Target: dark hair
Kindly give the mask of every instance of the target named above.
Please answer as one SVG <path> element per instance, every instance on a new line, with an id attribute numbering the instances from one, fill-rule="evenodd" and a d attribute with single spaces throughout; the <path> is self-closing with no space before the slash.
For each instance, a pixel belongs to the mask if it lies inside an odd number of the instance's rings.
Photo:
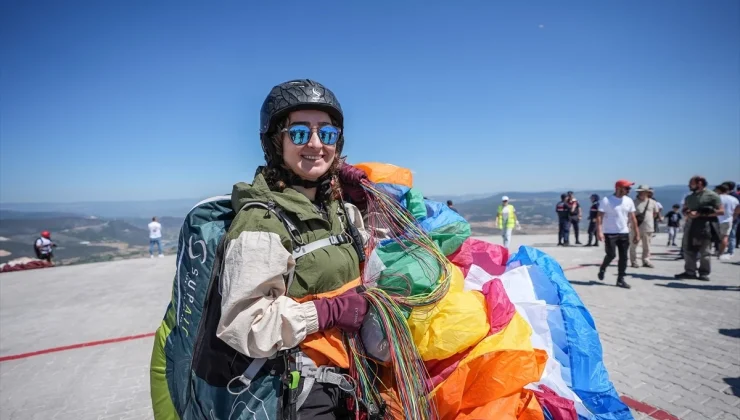
<path id="1" fill-rule="evenodd" d="M 453 201 L 451 200 L 447 200 L 447 205 L 451 206 L 452 204 L 453 206 Z"/>
<path id="2" fill-rule="evenodd" d="M 567 194 L 572 195 L 573 193 L 573 191 L 568 191 Z"/>
<path id="3" fill-rule="evenodd" d="M 699 184 L 702 184 L 702 187 L 706 187 L 708 184 L 706 178 L 705 178 L 702 176 L 696 175 L 692 177 L 689 182 L 693 182 L 692 181 Z"/>
<path id="4" fill-rule="evenodd" d="M 722 183 L 723 185 L 727 186 L 728 190 L 734 190 L 736 187 L 736 183 L 732 181 L 726 181 Z"/>
<path id="5" fill-rule="evenodd" d="M 152 217 L 152 221 L 156 221 L 156 216 L 154 217 Z"/>
<path id="6" fill-rule="evenodd" d="M 567 196 L 567 194 L 561 194 L 561 199 L 565 199 Z"/>
<path id="7" fill-rule="evenodd" d="M 716 188 L 720 193 L 724 194 L 728 192 L 729 190 L 726 184 L 721 184 L 716 187 Z"/>
<path id="8" fill-rule="evenodd" d="M 671 207 L 676 208 L 680 208 L 680 205 L 679 204 L 675 204 Z"/>
<path id="9" fill-rule="evenodd" d="M 273 158 L 272 162 L 280 162 L 273 166 L 267 165 L 262 168 L 262 173 L 268 185 L 272 189 L 281 192 L 291 184 L 294 177 L 293 173 L 286 167 L 282 158 L 283 152 L 283 134 L 282 129 L 288 125 L 289 121 L 287 116 L 284 119 L 276 124 L 274 129 L 268 134 L 273 145 L 277 159 Z M 325 199 L 340 199 L 342 195 L 341 185 L 339 177 L 339 169 L 344 158 L 336 155 L 326 175 L 326 179 L 329 183 L 329 189 L 325 190 L 327 196 L 321 197 L 317 193 L 317 199 L 321 198 Z M 337 124 L 334 118 L 331 118 L 333 124 Z"/>

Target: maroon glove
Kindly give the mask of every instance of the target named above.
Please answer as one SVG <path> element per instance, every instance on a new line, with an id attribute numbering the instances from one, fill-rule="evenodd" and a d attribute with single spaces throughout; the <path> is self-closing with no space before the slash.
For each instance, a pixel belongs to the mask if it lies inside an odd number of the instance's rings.
<path id="1" fill-rule="evenodd" d="M 365 202 L 365 192 L 361 185 L 362 180 L 368 178 L 365 172 L 343 161 L 339 171 L 339 178 L 342 184 L 342 188 L 346 194 L 354 204 L 361 208 Z"/>
<path id="2" fill-rule="evenodd" d="M 313 301 L 317 311 L 318 317 L 319 331 L 324 331 L 332 328 L 337 327 L 344 331 L 351 332 L 357 331 L 361 326 L 365 316 L 368 311 L 368 303 L 366 299 L 358 293 L 354 288 L 340 295 L 332 298 L 321 298 Z"/>

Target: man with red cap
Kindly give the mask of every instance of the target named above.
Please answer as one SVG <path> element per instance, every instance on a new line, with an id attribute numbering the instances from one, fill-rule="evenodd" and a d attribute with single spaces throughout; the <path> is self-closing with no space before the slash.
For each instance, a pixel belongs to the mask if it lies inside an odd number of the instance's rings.
<path id="1" fill-rule="evenodd" d="M 634 183 L 623 179 L 616 182 L 614 194 L 602 198 L 599 204 L 598 212 L 597 233 L 599 239 L 604 242 L 606 254 L 601 265 L 598 276 L 599 280 L 603 280 L 606 269 L 616 256 L 616 249 L 619 253 L 618 268 L 617 286 L 629 289 L 631 286 L 624 281 L 630 244 L 630 229 L 632 229 L 635 240 L 639 240 L 639 235 L 637 231 L 637 222 L 635 214 L 636 209 L 633 201 L 628 195 Z"/>

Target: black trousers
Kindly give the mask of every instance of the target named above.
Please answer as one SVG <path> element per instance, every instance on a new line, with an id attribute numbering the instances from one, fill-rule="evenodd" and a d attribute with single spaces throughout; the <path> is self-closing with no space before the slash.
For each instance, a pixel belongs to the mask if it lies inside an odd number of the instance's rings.
<path id="1" fill-rule="evenodd" d="M 570 224 L 571 222 L 574 231 L 575 241 L 576 243 L 580 242 L 579 239 L 579 222 L 580 222 L 577 217 L 575 218 L 571 218 L 570 220 Z"/>
<path id="2" fill-rule="evenodd" d="M 355 418 L 353 414 L 347 407 L 346 394 L 334 384 L 314 383 L 304 403 L 297 413 L 298 420 L 351 420 Z"/>
<path id="3" fill-rule="evenodd" d="M 596 225 L 596 221 L 592 219 L 589 223 L 588 232 L 588 244 L 592 244 L 592 239 L 597 246 L 599 241 L 598 237 L 596 234 L 597 227 Z"/>
<path id="4" fill-rule="evenodd" d="M 560 218 L 559 223 L 558 244 L 569 244 L 569 232 L 570 224 L 569 219 L 565 218 Z"/>
<path id="5" fill-rule="evenodd" d="M 626 271 L 628 257 L 628 253 L 630 245 L 629 234 L 605 234 L 605 252 L 606 254 L 600 267 L 600 271 L 604 272 L 608 266 L 614 259 L 618 249 L 618 279 L 620 280 L 624 278 Z"/>

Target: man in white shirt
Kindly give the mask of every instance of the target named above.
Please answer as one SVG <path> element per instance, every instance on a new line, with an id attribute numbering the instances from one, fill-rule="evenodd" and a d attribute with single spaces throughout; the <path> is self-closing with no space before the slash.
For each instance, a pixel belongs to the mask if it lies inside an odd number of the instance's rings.
<path id="1" fill-rule="evenodd" d="M 149 231 L 150 247 L 149 245 L 150 258 L 153 258 L 153 249 L 155 244 L 157 245 L 159 253 L 159 257 L 162 258 L 163 256 L 161 245 L 161 224 L 158 222 L 156 217 L 153 217 L 151 222 L 148 225 Z"/>
<path id="2" fill-rule="evenodd" d="M 719 259 L 725 261 L 730 259 L 730 254 L 723 253 L 728 249 L 729 236 L 732 226 L 734 218 L 740 215 L 740 203 L 736 198 L 729 194 L 730 190 L 726 184 L 721 184 L 714 190 L 719 194 L 725 214 L 718 216 L 720 227 L 720 235 L 721 241 L 718 248 Z"/>
<path id="3" fill-rule="evenodd" d="M 52 260 L 54 256 L 53 253 L 53 248 L 57 246 L 51 239 L 51 235 L 49 231 L 43 231 L 40 236 L 35 242 L 35 247 L 36 255 L 38 259 L 45 260 L 52 264 L 54 264 Z"/>
<path id="4" fill-rule="evenodd" d="M 598 276 L 599 280 L 603 280 L 606 269 L 616 256 L 616 248 L 619 252 L 617 286 L 629 289 L 631 286 L 624 281 L 630 244 L 630 229 L 632 229 L 634 243 L 639 242 L 639 235 L 635 213 L 636 209 L 633 201 L 628 195 L 633 183 L 626 180 L 618 180 L 615 185 L 615 194 L 602 198 L 599 204 L 597 230 L 599 239 L 604 242 L 606 254 L 601 265 Z"/>

